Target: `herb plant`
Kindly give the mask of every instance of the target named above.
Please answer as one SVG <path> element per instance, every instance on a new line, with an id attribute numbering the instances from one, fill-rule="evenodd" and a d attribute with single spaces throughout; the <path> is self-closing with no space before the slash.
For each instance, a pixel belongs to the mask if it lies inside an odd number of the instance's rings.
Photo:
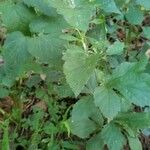
<path id="1" fill-rule="evenodd" d="M 150 0 L 1 0 L 0 5 L 0 111 L 0 149 L 5 150 L 21 149 L 44 150 L 102 150 L 106 149 L 111 150 L 123 150 L 126 146 L 133 150 L 142 150 L 142 145 L 139 139 L 140 133 L 149 135 L 150 119 L 150 114 L 149 110 L 150 102 L 150 73 L 149 69 L 150 47 L 150 28 L 149 24 Z"/>

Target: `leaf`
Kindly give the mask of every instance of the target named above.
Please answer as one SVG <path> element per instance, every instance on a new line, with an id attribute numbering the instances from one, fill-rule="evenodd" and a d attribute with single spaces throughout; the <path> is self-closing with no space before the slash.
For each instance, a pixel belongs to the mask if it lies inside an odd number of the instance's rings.
<path id="1" fill-rule="evenodd" d="M 76 135 L 82 138 L 85 138 L 89 136 L 89 134 L 90 134 L 98 128 L 102 126 L 103 122 L 103 119 L 101 113 L 99 109 L 95 107 L 92 97 L 88 96 L 90 97 L 85 97 L 80 99 L 74 106 L 72 111 L 71 120 L 71 132 Z"/>
<path id="2" fill-rule="evenodd" d="M 141 72 L 145 66 L 145 62 L 144 64 L 140 63 L 125 63 L 127 62 L 123 63 L 115 69 L 113 73 L 110 77 L 110 80 L 108 80 L 108 86 L 111 86 L 118 90 L 127 100 L 137 105 L 141 106 L 150 105 L 150 88 L 148 84 L 147 78 L 149 78 L 149 75 Z"/>
<path id="3" fill-rule="evenodd" d="M 0 2 L 0 13 L 2 13 L 1 18 L 3 23 L 7 28 L 8 31 L 22 31 L 26 32 L 28 28 L 28 26 L 31 20 L 35 17 L 32 11 L 29 10 L 26 6 L 21 3 L 17 3 L 16 5 L 15 3 L 8 1 L 10 2 Z"/>
<path id="4" fill-rule="evenodd" d="M 119 41 L 115 41 L 117 42 L 113 43 L 113 45 L 109 46 L 106 52 L 107 52 L 108 55 L 118 55 L 122 54 L 122 53 L 124 49 L 124 45 L 125 47 L 124 43 L 123 43 Z"/>
<path id="5" fill-rule="evenodd" d="M 104 149 L 104 145 L 103 141 L 101 137 L 101 135 L 99 132 L 97 135 L 93 137 L 88 141 L 86 146 L 86 150 L 103 150 Z"/>
<path id="6" fill-rule="evenodd" d="M 138 137 L 134 138 L 136 137 L 132 137 L 128 136 L 128 140 L 129 144 L 131 150 L 142 150 L 142 146 L 140 141 L 139 141 Z"/>
<path id="7" fill-rule="evenodd" d="M 24 3 L 29 7 L 34 7 L 44 14 L 48 16 L 56 16 L 57 14 L 55 9 L 50 6 L 47 0 L 42 0 L 44 1 L 38 0 L 23 0 Z"/>
<path id="8" fill-rule="evenodd" d="M 100 7 L 102 9 L 106 12 L 109 13 L 115 13 L 120 14 L 121 13 L 119 9 L 117 7 L 114 0 L 96 0 L 97 3 Z"/>
<path id="9" fill-rule="evenodd" d="M 38 84 L 42 81 L 39 75 L 32 75 L 34 76 L 29 77 L 25 84 L 27 87 L 31 88 L 35 86 L 35 87 L 39 85 Z"/>
<path id="10" fill-rule="evenodd" d="M 123 125 L 126 125 L 132 129 L 137 129 L 135 130 L 140 129 L 149 128 L 150 126 L 150 112 L 144 112 L 138 113 L 132 112 L 134 113 L 130 112 L 132 113 L 126 113 L 122 114 L 124 113 L 118 115 L 115 120 Z"/>
<path id="11" fill-rule="evenodd" d="M 46 33 L 44 34 L 39 34 L 39 36 L 36 36 L 28 39 L 28 51 L 41 62 L 44 63 L 48 63 L 53 65 L 51 66 L 58 66 L 62 63 L 61 59 L 63 50 L 66 43 L 63 39 L 59 38 L 62 34 L 62 30 L 69 26 L 64 19 L 60 16 L 55 16 L 57 17 L 40 17 L 37 19 L 31 22 L 30 27 L 30 31 L 36 33 Z"/>
<path id="12" fill-rule="evenodd" d="M 76 96 L 78 96 L 83 89 L 85 85 L 89 79 L 93 72 L 96 66 L 98 58 L 98 55 L 94 54 L 87 54 L 84 50 L 79 47 L 75 46 L 70 46 L 63 56 L 63 60 L 65 61 L 64 66 L 64 73 L 66 76 L 67 83 L 69 84 L 75 95 Z"/>
<path id="13" fill-rule="evenodd" d="M 65 29 L 69 27 L 68 23 L 60 16 L 52 17 L 47 17 L 43 16 L 45 17 L 37 17 L 39 18 L 34 20 L 30 23 L 29 27 L 30 25 L 30 31 L 34 33 L 47 33 L 54 34 L 58 36 L 60 36 L 62 33 L 63 29 Z"/>
<path id="14" fill-rule="evenodd" d="M 94 91 L 97 86 L 98 86 L 96 72 L 95 74 L 96 71 L 96 69 L 89 79 L 84 90 L 85 92 L 86 94 L 86 92 L 89 93 L 93 94 Z"/>
<path id="15" fill-rule="evenodd" d="M 141 81 L 137 78 L 138 79 L 133 79 L 133 76 L 132 78 L 128 78 L 128 82 L 127 79 L 126 77 L 125 80 L 121 80 L 120 83 L 122 82 L 123 83 L 119 85 L 118 84 L 117 89 L 121 89 L 119 91 L 130 101 L 137 105 L 141 106 L 150 105 L 150 99 L 149 101 L 150 95 L 150 89 L 149 89 L 150 87 L 145 83 L 141 80 Z M 129 81 L 130 81 L 132 82 L 129 83 Z M 134 78 L 136 78 L 135 75 Z M 142 79 L 142 76 L 141 77 Z"/>
<path id="16" fill-rule="evenodd" d="M 142 11 L 137 7 L 133 6 L 129 7 L 129 9 L 126 14 L 127 15 L 125 15 L 127 19 L 129 22 L 129 23 L 137 25 L 141 24 L 144 19 L 144 15 Z"/>
<path id="17" fill-rule="evenodd" d="M 60 38 L 64 40 L 71 41 L 69 42 L 74 41 L 79 41 L 79 39 L 73 36 L 68 34 L 63 34 L 65 35 L 61 35 Z"/>
<path id="18" fill-rule="evenodd" d="M 31 60 L 31 56 L 27 50 L 27 40 L 25 36 L 20 32 L 14 32 L 10 34 L 9 34 L 5 42 L 4 47 L 3 55 L 4 63 L 5 72 L 8 76 L 12 78 L 16 78 L 16 77 L 21 75 L 24 71 L 24 68 L 29 61 Z"/>
<path id="19" fill-rule="evenodd" d="M 70 88 L 69 85 L 64 83 L 63 85 L 58 85 L 60 86 L 56 85 L 57 86 L 54 85 L 55 90 L 58 96 L 61 98 L 73 97 L 74 95 L 74 94 Z"/>
<path id="20" fill-rule="evenodd" d="M 68 0 L 64 1 L 58 0 L 51 0 L 49 2 L 52 7 L 56 8 L 58 13 L 62 15 L 69 24 L 73 27 L 81 30 L 85 32 L 86 31 L 87 31 L 92 15 L 94 15 L 96 9 L 95 8 L 93 4 L 93 2 L 82 0 Z"/>
<path id="21" fill-rule="evenodd" d="M 101 137 L 105 144 L 107 144 L 109 150 L 120 150 L 124 148 L 122 147 L 126 144 L 126 140 L 124 136 L 121 132 L 120 130 L 115 124 L 111 123 L 107 125 L 106 124 L 105 128 L 102 129 L 101 133 Z"/>
<path id="22" fill-rule="evenodd" d="M 75 142 L 66 141 L 62 141 L 62 143 L 61 143 L 65 149 L 75 150 L 79 149 L 79 146 L 74 143 Z"/>
<path id="23" fill-rule="evenodd" d="M 147 37 L 145 38 L 150 39 L 150 27 L 143 27 L 143 33 L 144 37 Z"/>
<path id="24" fill-rule="evenodd" d="M 145 9 L 150 10 L 150 1 L 148 0 L 136 0 L 136 3 L 144 7 Z"/>
<path id="25" fill-rule="evenodd" d="M 0 87 L 0 98 L 4 98 L 9 95 L 9 90 L 3 87 Z"/>
<path id="26" fill-rule="evenodd" d="M 58 66 L 58 64 L 61 64 L 61 60 L 63 48 L 64 41 L 60 39 L 56 36 L 51 34 L 47 34 L 47 35 L 42 34 L 42 35 L 37 36 L 30 38 L 29 37 L 27 41 L 28 45 L 28 52 L 33 56 L 37 58 L 37 60 L 38 60 L 43 63 L 51 63 L 52 66 Z"/>
<path id="27" fill-rule="evenodd" d="M 104 115 L 106 117 L 112 119 L 115 115 L 116 117 L 117 113 L 121 110 L 121 98 L 111 89 L 109 89 L 105 87 L 98 87 L 95 89 L 94 96 L 94 102 L 96 106 L 98 106 Z"/>

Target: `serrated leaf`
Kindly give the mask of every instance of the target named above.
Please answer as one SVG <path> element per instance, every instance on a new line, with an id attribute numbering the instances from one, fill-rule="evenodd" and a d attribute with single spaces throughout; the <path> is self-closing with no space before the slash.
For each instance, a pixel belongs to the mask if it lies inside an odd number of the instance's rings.
<path id="1" fill-rule="evenodd" d="M 34 7 L 44 14 L 48 16 L 56 16 L 57 14 L 55 9 L 50 6 L 47 0 L 23 0 L 25 4 L 29 7 Z"/>
<path id="2" fill-rule="evenodd" d="M 31 56 L 27 50 L 27 40 L 25 36 L 20 32 L 14 32 L 9 35 L 8 36 L 5 42 L 4 47 L 3 56 L 4 62 L 4 66 L 5 72 L 8 76 L 12 78 L 12 79 L 15 78 L 24 72 L 24 68 L 26 64 L 30 61 L 32 57 Z"/>
<path id="3" fill-rule="evenodd" d="M 60 35 L 60 38 L 64 40 L 71 41 L 69 42 L 74 41 L 79 41 L 79 39 L 71 35 L 65 34 L 64 35 Z"/>
<path id="4" fill-rule="evenodd" d="M 97 3 L 100 7 L 102 9 L 106 12 L 109 13 L 115 13 L 120 14 L 121 13 L 119 9 L 117 7 L 114 0 L 96 0 Z"/>
<path id="5" fill-rule="evenodd" d="M 128 140 L 129 144 L 131 150 L 142 150 L 142 146 L 140 141 L 139 141 L 138 137 L 132 137 L 128 136 Z"/>
<path id="6" fill-rule="evenodd" d="M 83 31 L 87 31 L 92 15 L 94 15 L 95 11 L 95 6 L 94 8 L 93 2 L 82 0 L 68 0 L 64 1 L 58 0 L 50 0 L 49 2 L 51 5 L 52 6 L 57 9 L 57 12 L 63 16 L 70 25 L 74 27 Z"/>
<path id="7" fill-rule="evenodd" d="M 150 1 L 148 0 L 136 0 L 136 3 L 144 7 L 145 9 L 150 10 Z"/>
<path id="8" fill-rule="evenodd" d="M 87 142 L 86 146 L 86 150 L 103 150 L 104 149 L 104 145 L 103 141 L 101 137 L 101 135 L 99 132 L 97 135 L 93 137 Z"/>
<path id="9" fill-rule="evenodd" d="M 106 51 L 108 55 L 119 55 L 123 53 L 124 47 L 125 46 L 124 43 L 120 42 L 121 41 L 116 41 L 116 42 L 112 44 L 112 45 L 108 47 L 107 51 Z"/>
<path id="10" fill-rule="evenodd" d="M 143 78 L 141 75 L 139 78 L 135 78 L 137 77 L 135 75 L 133 80 L 133 75 L 132 77 L 128 77 L 128 80 L 127 78 L 123 79 L 123 77 L 120 81 L 121 84 L 119 85 L 117 85 L 117 89 L 130 101 L 137 105 L 141 106 L 150 105 L 150 87 L 143 81 L 139 79 L 140 77 Z"/>
<path id="11" fill-rule="evenodd" d="M 103 119 L 100 110 L 94 106 L 93 99 L 92 97 L 85 97 L 81 99 L 74 105 L 71 117 L 71 129 L 72 133 L 82 138 L 85 138 L 89 136 L 89 134 L 90 134 L 98 128 L 102 126 L 103 122 Z"/>
<path id="12" fill-rule="evenodd" d="M 150 105 L 150 88 L 146 80 L 148 75 L 143 73 L 142 72 L 145 66 L 145 63 L 125 63 L 127 62 L 123 63 L 115 69 L 111 77 L 110 78 L 112 79 L 108 80 L 108 82 L 109 86 L 113 86 L 116 89 L 129 101 L 137 105 L 141 106 Z"/>
<path id="13" fill-rule="evenodd" d="M 106 117 L 110 119 L 112 119 L 115 115 L 116 117 L 117 113 L 121 110 L 121 98 L 111 89 L 109 89 L 105 87 L 99 87 L 95 89 L 94 96 L 94 102 L 96 106 L 98 106 L 104 115 Z"/>
<path id="14" fill-rule="evenodd" d="M 143 13 L 138 7 L 132 6 L 130 7 L 129 8 L 129 9 L 126 14 L 127 15 L 125 15 L 127 19 L 129 22 L 129 23 L 137 25 L 141 24 L 144 18 L 144 14 Z"/>
<path id="15" fill-rule="evenodd" d="M 52 65 L 59 66 L 62 62 L 61 63 L 62 52 L 66 43 L 67 42 L 60 38 L 59 38 L 62 34 L 62 30 L 68 27 L 69 26 L 66 22 L 61 16 L 56 16 L 58 17 L 40 17 L 37 19 L 31 22 L 30 27 L 30 31 L 36 33 L 45 33 L 43 34 L 39 34 L 39 36 L 36 36 L 32 38 L 29 38 L 28 43 L 28 50 L 34 57 L 38 58 L 41 62 L 46 63 L 51 63 Z"/>
<path id="16" fill-rule="evenodd" d="M 123 134 L 122 134 L 120 129 L 114 124 L 110 123 L 111 124 L 106 125 L 101 132 L 101 137 L 105 144 L 107 144 L 109 150 L 120 150 L 124 148 L 122 147 L 126 144 L 126 140 Z"/>
<path id="17" fill-rule="evenodd" d="M 93 93 L 95 89 L 98 85 L 97 81 L 97 77 L 95 71 L 94 72 L 89 79 L 84 90 L 85 92 L 86 94 L 86 92 L 89 93 L 93 94 Z"/>
<path id="18" fill-rule="evenodd" d="M 140 129 L 149 128 L 150 126 L 150 112 L 144 112 L 138 113 L 132 112 L 134 113 L 129 113 L 119 114 L 116 118 L 115 120 L 120 123 L 124 125 L 126 125 L 132 129 Z"/>
<path id="19" fill-rule="evenodd" d="M 8 31 L 16 31 L 21 30 L 19 31 L 24 31 L 26 32 L 28 28 L 28 26 L 31 20 L 35 17 L 32 11 L 29 10 L 26 6 L 21 3 L 17 3 L 16 5 L 15 3 L 8 1 L 10 2 L 0 2 L 0 13 L 2 13 L 1 18 L 3 23 L 7 28 Z"/>
<path id="20" fill-rule="evenodd" d="M 28 52 L 33 56 L 37 58 L 40 62 L 45 63 L 51 63 L 52 66 L 57 66 L 61 64 L 61 60 L 63 48 L 64 41 L 60 39 L 56 36 L 51 34 L 46 34 L 48 35 L 41 34 L 43 35 L 35 36 L 37 37 L 28 38 L 27 42 L 28 44 Z"/>
<path id="21" fill-rule="evenodd" d="M 65 29 L 69 27 L 68 23 L 60 16 L 58 15 L 55 17 L 39 17 L 39 18 L 32 21 L 29 26 L 30 26 L 30 31 L 34 33 L 49 33 L 54 34 L 58 36 L 62 34 L 63 29 Z"/>
<path id="22" fill-rule="evenodd" d="M 65 53 L 63 57 L 64 62 L 65 60 L 64 67 L 64 72 L 66 76 L 66 79 L 68 83 L 73 91 L 76 97 L 77 96 L 78 96 L 83 89 L 88 80 L 92 74 L 96 66 L 98 58 L 98 55 L 94 54 L 87 54 L 82 48 L 75 46 L 71 46 Z"/>

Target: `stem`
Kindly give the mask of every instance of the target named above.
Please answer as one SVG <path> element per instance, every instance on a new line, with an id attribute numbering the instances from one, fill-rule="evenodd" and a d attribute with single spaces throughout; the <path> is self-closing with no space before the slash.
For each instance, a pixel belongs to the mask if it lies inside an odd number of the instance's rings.
<path id="1" fill-rule="evenodd" d="M 78 31 L 79 37 L 80 35 L 82 45 L 85 51 L 89 50 L 88 49 L 85 41 L 85 34 L 82 34 L 77 28 L 76 30 Z"/>

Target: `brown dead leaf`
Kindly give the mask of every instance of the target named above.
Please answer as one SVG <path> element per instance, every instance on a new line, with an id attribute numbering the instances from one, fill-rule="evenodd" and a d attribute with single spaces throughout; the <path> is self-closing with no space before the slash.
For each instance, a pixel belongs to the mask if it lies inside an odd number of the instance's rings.
<path id="1" fill-rule="evenodd" d="M 1 100 L 0 101 L 0 108 L 6 112 L 8 113 L 11 112 L 12 107 L 14 104 L 14 102 L 11 97 L 7 97 Z"/>

